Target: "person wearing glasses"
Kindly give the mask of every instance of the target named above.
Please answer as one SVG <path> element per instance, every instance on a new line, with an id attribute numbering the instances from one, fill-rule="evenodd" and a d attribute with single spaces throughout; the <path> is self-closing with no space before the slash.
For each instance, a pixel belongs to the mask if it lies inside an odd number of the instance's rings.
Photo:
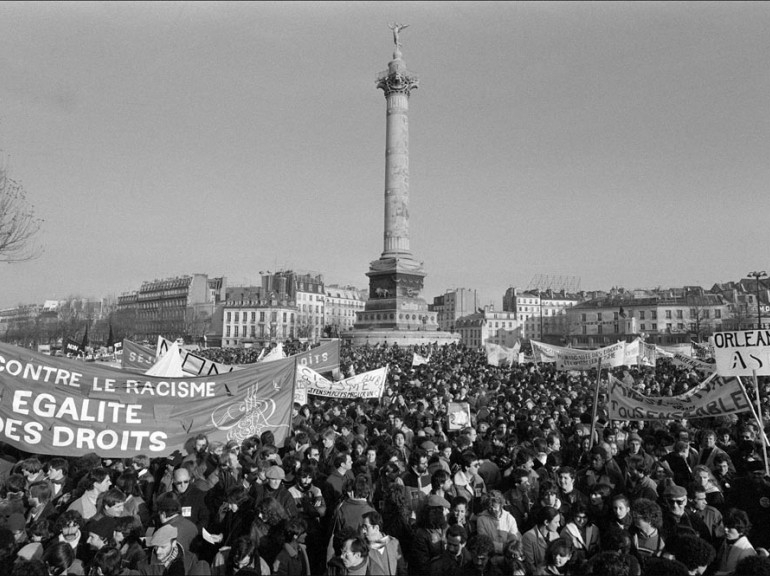
<path id="1" fill-rule="evenodd" d="M 173 473 L 172 488 L 172 492 L 177 498 L 181 506 L 181 515 L 189 520 L 197 526 L 206 527 L 209 525 L 210 513 L 205 501 L 205 493 L 192 483 L 189 471 L 183 467 L 176 469 Z"/>
<path id="2" fill-rule="evenodd" d="M 665 488 L 663 496 L 666 507 L 663 514 L 663 524 L 660 530 L 660 534 L 665 542 L 670 542 L 682 535 L 698 535 L 706 541 L 710 541 L 710 534 L 707 527 L 702 519 L 692 511 L 687 510 L 687 491 L 684 487 L 672 484 Z"/>

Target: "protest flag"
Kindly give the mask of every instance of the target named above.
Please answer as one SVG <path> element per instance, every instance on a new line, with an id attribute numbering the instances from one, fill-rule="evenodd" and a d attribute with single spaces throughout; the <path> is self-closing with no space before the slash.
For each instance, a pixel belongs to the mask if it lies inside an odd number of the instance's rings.
<path id="1" fill-rule="evenodd" d="M 80 345 L 80 350 L 85 351 L 85 350 L 89 343 L 88 334 L 88 326 L 87 324 L 85 330 L 84 335 L 82 341 Z"/>
<path id="2" fill-rule="evenodd" d="M 113 330 L 110 322 L 109 327 L 109 332 L 107 342 L 107 348 L 114 347 L 114 339 Z"/>

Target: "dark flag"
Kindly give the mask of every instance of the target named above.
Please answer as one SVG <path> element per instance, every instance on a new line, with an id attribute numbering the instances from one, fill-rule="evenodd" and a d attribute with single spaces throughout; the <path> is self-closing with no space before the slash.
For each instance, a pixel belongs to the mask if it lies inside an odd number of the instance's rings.
<path id="1" fill-rule="evenodd" d="M 68 338 L 65 344 L 65 352 L 71 354 L 76 355 L 80 348 L 79 344 L 71 338 Z"/>
<path id="2" fill-rule="evenodd" d="M 110 348 L 110 347 L 114 347 L 114 341 L 113 330 L 111 324 L 109 324 L 109 333 L 107 341 L 107 347 Z"/>
<path id="3" fill-rule="evenodd" d="M 623 318 L 627 317 L 626 316 L 626 313 L 623 307 L 621 306 L 619 310 L 619 316 Z"/>
<path id="4" fill-rule="evenodd" d="M 81 341 L 80 349 L 84 351 L 86 351 L 85 350 L 89 343 L 88 334 L 88 326 L 86 326 L 82 342 Z"/>

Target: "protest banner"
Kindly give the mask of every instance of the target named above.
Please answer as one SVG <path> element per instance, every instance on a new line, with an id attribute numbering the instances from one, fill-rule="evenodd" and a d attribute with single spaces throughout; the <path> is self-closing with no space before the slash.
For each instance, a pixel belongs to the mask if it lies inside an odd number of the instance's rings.
<path id="1" fill-rule="evenodd" d="M 744 331 L 720 332 L 713 334 L 714 356 L 716 360 L 717 373 L 722 376 L 751 376 L 755 371 L 757 376 L 770 375 L 770 330 L 748 330 Z"/>
<path id="2" fill-rule="evenodd" d="M 734 379 L 724 380 L 712 374 L 701 384 L 683 395 L 668 397 L 646 397 L 613 376 L 610 376 L 610 389 L 608 410 L 610 420 L 676 420 L 727 415 L 752 410 L 750 405 L 738 382 Z"/>
<path id="3" fill-rule="evenodd" d="M 639 358 L 641 349 L 641 342 L 639 338 L 637 338 L 631 342 L 627 342 L 625 346 L 624 357 L 624 365 L 630 367 L 637 366 L 639 362 Z"/>
<path id="4" fill-rule="evenodd" d="M 72 339 L 68 338 L 64 345 L 64 353 L 66 354 L 77 355 L 80 350 L 80 344 L 76 342 Z"/>
<path id="5" fill-rule="evenodd" d="M 640 347 L 640 352 L 639 361 L 641 365 L 646 366 L 650 366 L 652 367 L 656 366 L 657 354 L 657 349 L 656 345 L 651 343 L 641 342 Z"/>
<path id="6" fill-rule="evenodd" d="M 384 391 L 388 368 L 386 367 L 366 372 L 338 381 L 331 381 L 319 375 L 314 376 L 310 367 L 304 367 L 303 374 L 308 375 L 307 382 L 307 393 L 312 395 L 335 398 L 354 399 L 380 398 Z"/>
<path id="7" fill-rule="evenodd" d="M 330 371 L 339 367 L 340 347 L 340 340 L 325 342 L 316 347 L 293 356 L 297 361 L 298 365 L 309 366 L 320 372 Z M 250 364 L 238 365 L 230 365 L 214 362 L 190 351 L 184 349 L 179 351 L 182 359 L 182 367 L 186 374 L 199 376 L 224 373 L 250 366 Z M 159 343 L 158 350 L 168 350 L 174 342 L 163 338 Z M 269 362 L 266 356 L 260 356 L 259 360 Z M 280 355 L 276 354 L 274 359 L 279 359 Z M 279 354 L 283 354 L 282 345 Z"/>
<path id="8" fill-rule="evenodd" d="M 142 345 L 127 339 L 123 339 L 123 352 L 121 360 L 123 369 L 143 373 L 155 364 L 156 360 L 155 350 L 147 346 Z"/>
<path id="9" fill-rule="evenodd" d="M 618 367 L 624 365 L 625 355 L 625 342 L 619 342 L 609 346 L 595 350 L 579 350 L 569 349 L 557 351 L 557 370 L 561 371 L 568 370 L 582 370 L 587 371 L 600 365 L 602 367 Z"/>
<path id="10" fill-rule="evenodd" d="M 536 362 L 543 363 L 555 363 L 560 350 L 570 350 L 572 349 L 549 345 L 539 342 L 531 340 L 532 353 Z"/>
<path id="11" fill-rule="evenodd" d="M 332 382 L 325 378 L 320 374 L 308 366 L 302 365 L 297 365 L 295 377 L 295 382 L 294 401 L 303 405 L 308 403 L 307 399 L 308 389 L 331 389 Z"/>
<path id="12" fill-rule="evenodd" d="M 699 360 L 680 353 L 676 353 L 673 358 L 673 365 L 686 368 L 693 370 L 701 371 L 707 374 L 710 374 L 716 371 L 716 365 Z"/>
<path id="13" fill-rule="evenodd" d="M 455 431 L 460 430 L 471 425 L 471 421 L 470 406 L 468 402 L 448 402 L 447 406 L 448 426 L 448 431 Z"/>
<path id="14" fill-rule="evenodd" d="M 412 367 L 416 367 L 422 365 L 427 365 L 429 362 L 430 355 L 427 358 L 422 356 L 416 352 L 413 353 Z"/>
<path id="15" fill-rule="evenodd" d="M 518 358 L 520 347 L 520 343 L 518 342 L 511 348 L 496 344 L 487 342 L 485 345 L 487 360 L 488 365 L 499 366 L 501 362 L 511 366 Z"/>
<path id="16" fill-rule="evenodd" d="M 75 364 L 70 360 L 51 357 L 0 342 L 0 429 L 4 441 L 19 449 L 34 453 L 76 457 L 93 452 L 102 457 L 123 458 L 143 454 L 153 457 L 170 455 L 175 451 L 182 451 L 186 439 L 198 433 L 206 434 L 211 442 L 235 440 L 239 442 L 251 436 L 271 429 L 279 446 L 289 433 L 294 379 L 294 359 L 284 360 L 224 374 L 198 378 L 160 378 L 136 374 L 94 363 Z"/>

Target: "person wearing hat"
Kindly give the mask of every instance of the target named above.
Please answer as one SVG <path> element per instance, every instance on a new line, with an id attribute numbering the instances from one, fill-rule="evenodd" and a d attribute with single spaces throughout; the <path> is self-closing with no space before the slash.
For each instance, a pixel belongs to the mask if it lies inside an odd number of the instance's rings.
<path id="1" fill-rule="evenodd" d="M 149 562 L 140 564 L 139 569 L 141 574 L 149 576 L 183 576 L 193 573 L 186 570 L 185 561 L 185 552 L 177 541 L 177 529 L 170 525 L 165 525 L 154 532 L 148 544 L 152 551 Z"/>
<path id="2" fill-rule="evenodd" d="M 86 529 L 88 534 L 87 543 L 93 551 L 97 551 L 107 546 L 114 545 L 114 534 L 116 523 L 115 518 L 104 516 L 98 519 L 92 520 L 87 524 Z"/>
<path id="3" fill-rule="evenodd" d="M 674 484 L 668 484 L 663 491 L 664 506 L 663 511 L 663 524 L 659 531 L 664 542 L 670 542 L 683 535 L 695 535 L 707 541 L 711 540 L 708 528 L 702 519 L 695 513 L 687 509 L 688 498 L 687 491 L 684 487 Z"/>
<path id="4" fill-rule="evenodd" d="M 311 569 L 311 573 L 322 573 L 325 565 L 325 549 L 323 539 L 323 531 L 321 525 L 321 519 L 325 516 L 327 507 L 320 488 L 314 485 L 314 481 L 317 470 L 315 465 L 305 461 L 301 465 L 299 470 L 295 476 L 295 483 L 288 490 L 294 501 L 300 517 L 306 522 L 307 538 L 307 551 Z"/>
<path id="5" fill-rule="evenodd" d="M 655 462 L 655 458 L 643 449 L 643 440 L 639 434 L 633 432 L 628 435 L 626 442 L 626 448 L 619 453 L 616 460 L 628 480 L 628 465 L 629 461 L 632 456 L 639 456 L 643 458 L 648 470 L 651 470 Z"/>
<path id="6" fill-rule="evenodd" d="M 290 517 L 296 516 L 298 512 L 294 499 L 283 483 L 286 478 L 285 470 L 281 466 L 273 465 L 267 469 L 265 474 L 266 478 L 265 484 L 254 484 L 251 488 L 252 497 L 254 501 L 254 505 L 257 506 L 266 498 L 271 497 L 278 501 L 284 508 Z"/>

